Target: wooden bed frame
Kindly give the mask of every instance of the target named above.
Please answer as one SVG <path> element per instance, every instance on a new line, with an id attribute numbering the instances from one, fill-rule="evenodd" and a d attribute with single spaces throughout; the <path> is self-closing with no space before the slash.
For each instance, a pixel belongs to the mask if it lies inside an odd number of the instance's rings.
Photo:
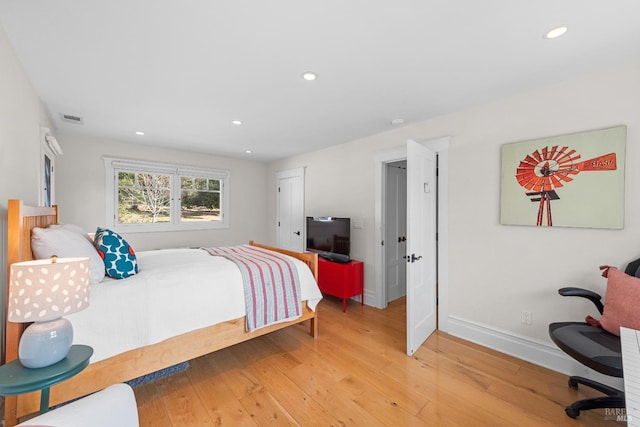
<path id="1" fill-rule="evenodd" d="M 303 304 L 303 316 L 293 321 L 277 324 L 249 332 L 245 332 L 245 317 L 197 330 L 171 338 L 156 344 L 132 350 L 89 365 L 84 371 L 72 378 L 50 389 L 50 405 L 54 405 L 98 391 L 112 384 L 126 381 L 251 339 L 308 320 L 310 333 L 315 338 L 318 328 L 317 313 L 310 309 L 305 302 Z M 58 207 L 39 207 L 27 206 L 20 200 L 8 200 L 8 228 L 7 267 L 13 263 L 33 259 L 31 248 L 31 230 L 36 227 L 44 227 L 58 223 Z M 39 392 L 33 392 L 28 394 L 5 397 L 5 414 L 6 426 L 15 425 L 19 417 L 37 412 L 39 408 Z M 6 321 L 6 351 L 5 358 L 7 362 L 17 358 L 19 341 L 23 328 L 23 324 Z M 317 281 L 317 254 L 295 252 L 258 244 L 251 241 L 250 244 L 289 255 L 301 260 L 309 266 Z M 9 283 L 7 279 L 7 297 Z"/>

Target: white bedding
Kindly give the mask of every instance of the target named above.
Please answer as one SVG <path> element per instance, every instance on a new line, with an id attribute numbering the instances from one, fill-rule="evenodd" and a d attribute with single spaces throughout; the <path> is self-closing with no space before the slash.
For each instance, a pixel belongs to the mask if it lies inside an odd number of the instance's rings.
<path id="1" fill-rule="evenodd" d="M 89 345 L 95 350 L 90 362 L 96 362 L 135 348 L 160 342 L 171 337 L 218 323 L 242 317 L 245 313 L 243 288 L 240 272 L 234 263 L 222 257 L 211 256 L 205 250 L 184 248 L 137 252 L 137 257 L 140 270 L 138 274 L 122 280 L 106 279 L 101 283 L 91 285 L 89 308 L 65 317 L 72 322 L 74 333 L 74 343 Z M 296 264 L 301 284 L 302 300 L 307 300 L 310 308 L 314 310 L 322 295 L 309 268 L 301 261 L 291 258 Z"/>

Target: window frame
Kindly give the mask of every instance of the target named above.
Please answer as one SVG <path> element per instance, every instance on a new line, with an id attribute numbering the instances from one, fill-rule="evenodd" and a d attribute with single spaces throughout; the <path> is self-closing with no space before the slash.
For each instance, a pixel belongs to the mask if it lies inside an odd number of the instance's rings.
<path id="1" fill-rule="evenodd" d="M 230 174 L 229 170 L 201 168 L 174 164 L 106 157 L 102 157 L 105 165 L 106 201 L 106 221 L 107 227 L 117 232 L 145 232 L 224 229 L 229 229 L 229 191 Z M 148 173 L 170 175 L 170 221 L 157 223 L 121 224 L 117 222 L 118 208 L 118 172 Z M 181 176 L 198 178 L 215 179 L 220 181 L 220 221 L 193 221 L 185 222 L 181 220 Z"/>

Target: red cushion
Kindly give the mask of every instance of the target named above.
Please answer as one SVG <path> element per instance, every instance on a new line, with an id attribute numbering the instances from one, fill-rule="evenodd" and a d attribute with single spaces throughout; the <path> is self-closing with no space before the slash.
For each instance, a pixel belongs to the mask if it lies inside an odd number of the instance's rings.
<path id="1" fill-rule="evenodd" d="M 608 278 L 605 296 L 605 302 L 603 314 L 600 319 L 600 323 L 603 328 L 609 332 L 616 335 L 620 336 L 620 327 L 622 326 L 634 329 L 640 329 L 640 278 L 630 276 L 620 271 L 614 267 L 604 267 L 603 276 Z"/>

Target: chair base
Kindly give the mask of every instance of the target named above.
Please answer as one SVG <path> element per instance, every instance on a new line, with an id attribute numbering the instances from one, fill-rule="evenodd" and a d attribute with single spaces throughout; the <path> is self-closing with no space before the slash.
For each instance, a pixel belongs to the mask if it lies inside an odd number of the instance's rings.
<path id="1" fill-rule="evenodd" d="M 594 381 L 583 377 L 575 376 L 570 376 L 568 383 L 569 387 L 573 388 L 577 388 L 579 383 L 588 386 L 605 394 L 607 396 L 579 400 L 570 405 L 565 408 L 565 413 L 570 417 L 574 419 L 579 416 L 581 410 L 585 410 L 603 408 L 625 408 L 625 397 L 624 392 L 617 389 Z"/>

